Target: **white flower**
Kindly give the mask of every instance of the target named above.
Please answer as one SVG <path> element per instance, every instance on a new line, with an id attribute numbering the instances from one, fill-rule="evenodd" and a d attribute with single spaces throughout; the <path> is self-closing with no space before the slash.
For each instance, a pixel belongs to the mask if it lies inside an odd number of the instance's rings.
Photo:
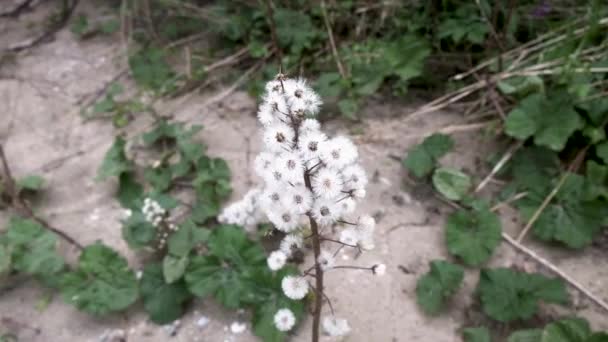
<path id="1" fill-rule="evenodd" d="M 339 241 L 343 243 L 344 244 L 354 246 L 359 242 L 359 235 L 357 231 L 351 228 L 348 228 L 343 230 L 340 234 Z"/>
<path id="2" fill-rule="evenodd" d="M 270 269 L 274 271 L 280 270 L 285 264 L 287 259 L 287 255 L 281 251 L 279 250 L 280 251 L 275 251 L 271 253 L 267 259 L 267 263 Z"/>
<path id="3" fill-rule="evenodd" d="M 307 114 L 312 115 L 316 115 L 318 112 L 322 103 L 320 97 L 313 91 L 309 88 L 300 91 L 296 90 L 295 92 L 295 96 L 290 98 L 290 102 L 289 103 L 291 111 L 295 114 L 299 116 L 303 116 Z"/>
<path id="4" fill-rule="evenodd" d="M 141 210 L 145 217 L 147 221 L 151 223 L 155 226 L 159 226 L 163 219 L 167 211 L 156 201 L 150 198 L 145 198 L 144 203 Z"/>
<path id="5" fill-rule="evenodd" d="M 268 105 L 272 114 L 276 118 L 284 118 L 287 114 L 289 110 L 285 98 L 282 94 L 274 93 L 276 92 L 270 92 L 272 93 L 267 93 L 263 100 L 264 100 L 264 103 Z"/>
<path id="6" fill-rule="evenodd" d="M 275 159 L 275 164 L 276 170 L 282 174 L 284 180 L 290 182 L 295 182 L 303 180 L 303 166 L 302 161 L 295 153 L 287 152 L 282 154 Z"/>
<path id="7" fill-rule="evenodd" d="M 314 131 L 300 137 L 299 142 L 299 149 L 305 161 L 312 161 L 319 157 L 322 146 L 327 143 L 327 136 L 323 133 L 318 131 Z"/>
<path id="8" fill-rule="evenodd" d="M 311 210 L 311 214 L 318 224 L 322 226 L 326 226 L 330 225 L 335 222 L 339 219 L 342 212 L 340 205 L 332 200 L 317 199 L 314 204 Z"/>
<path id="9" fill-rule="evenodd" d="M 274 93 L 278 94 L 282 94 L 282 90 L 281 81 L 275 79 L 275 80 L 270 81 L 265 85 L 265 89 L 267 94 Z"/>
<path id="10" fill-rule="evenodd" d="M 330 140 L 329 143 L 322 145 L 320 153 L 320 157 L 323 162 L 331 168 L 341 169 L 355 161 L 359 155 L 354 144 L 346 137 L 339 136 Z"/>
<path id="11" fill-rule="evenodd" d="M 301 236 L 293 234 L 287 234 L 283 239 L 280 244 L 280 250 L 288 256 L 291 256 L 294 250 L 297 250 L 303 247 L 303 240 Z"/>
<path id="12" fill-rule="evenodd" d="M 264 133 L 263 138 L 265 145 L 269 151 L 277 152 L 281 152 L 290 150 L 293 142 L 294 134 L 295 134 L 292 128 L 286 124 L 281 122 L 278 122 L 266 127 Z"/>
<path id="13" fill-rule="evenodd" d="M 386 270 L 386 265 L 384 264 L 377 264 L 372 267 L 372 271 L 375 275 L 382 276 L 385 274 Z"/>
<path id="14" fill-rule="evenodd" d="M 283 203 L 285 207 L 292 208 L 296 213 L 300 214 L 304 214 L 310 210 L 313 202 L 312 194 L 308 188 L 301 184 L 298 184 L 288 189 L 287 193 L 282 197 Z"/>
<path id="15" fill-rule="evenodd" d="M 331 316 L 327 316 L 323 318 L 322 324 L 323 328 L 326 333 L 331 336 L 342 336 L 346 335 L 350 333 L 351 329 L 346 319 L 338 318 Z"/>
<path id="16" fill-rule="evenodd" d="M 348 166 L 347 166 L 342 170 L 342 174 L 347 188 L 352 189 L 364 189 L 368 182 L 368 179 L 364 170 L 359 164 L 353 164 Z"/>
<path id="17" fill-rule="evenodd" d="M 286 308 L 278 310 L 274 316 L 274 323 L 276 328 L 280 331 L 286 332 L 292 329 L 295 324 L 295 316 L 291 310 Z"/>
<path id="18" fill-rule="evenodd" d="M 308 118 L 308 119 L 303 120 L 301 124 L 300 125 L 300 134 L 301 136 L 305 136 L 311 133 L 319 133 L 320 131 L 320 123 L 315 119 Z"/>
<path id="19" fill-rule="evenodd" d="M 259 188 L 253 188 L 241 200 L 233 203 L 224 209 L 218 217 L 218 221 L 222 223 L 240 225 L 249 228 L 254 226 L 261 222 L 265 217 L 258 202 L 262 192 Z"/>
<path id="20" fill-rule="evenodd" d="M 289 298 L 294 300 L 298 300 L 302 299 L 307 295 L 309 288 L 308 283 L 304 277 L 294 276 L 287 276 L 282 279 L 282 289 L 285 295 Z"/>
<path id="21" fill-rule="evenodd" d="M 363 199 L 366 195 L 366 190 L 364 189 L 355 189 L 354 191 L 353 189 L 351 193 L 354 198 L 359 199 Z"/>
<path id="22" fill-rule="evenodd" d="M 323 168 L 316 173 L 313 177 L 311 182 L 314 193 L 319 196 L 323 198 L 329 199 L 334 198 L 341 194 L 343 181 L 339 173 L 332 169 L 327 168 Z"/>
<path id="23" fill-rule="evenodd" d="M 266 212 L 268 218 L 275 226 L 279 230 L 285 232 L 290 232 L 294 230 L 298 227 L 299 223 L 299 215 L 290 208 L 282 208 L 277 210 Z"/>
<path id="24" fill-rule="evenodd" d="M 370 232 L 370 233 L 374 231 L 375 229 L 376 222 L 374 218 L 372 216 L 368 215 L 364 215 L 360 217 L 357 223 L 357 228 L 361 230 L 361 231 Z"/>
<path id="25" fill-rule="evenodd" d="M 276 211 L 282 207 L 281 203 L 282 195 L 282 191 L 277 187 L 267 187 L 261 195 L 259 199 L 261 206 L 262 210 L 267 213 Z"/>
<path id="26" fill-rule="evenodd" d="M 376 223 L 374 218 L 368 215 L 364 215 L 359 218 L 356 228 L 359 236 L 359 240 L 358 242 L 360 247 L 365 250 L 370 250 L 374 248 L 374 242 L 373 235 L 375 228 Z"/>
<path id="27" fill-rule="evenodd" d="M 230 329 L 233 334 L 239 334 L 243 333 L 246 329 L 247 325 L 245 323 L 241 323 L 241 322 L 236 321 L 231 324 Z"/>
<path id="28" fill-rule="evenodd" d="M 351 197 L 340 200 L 337 203 L 340 207 L 343 214 L 348 214 L 353 213 L 356 207 L 356 203 Z"/>
<path id="29" fill-rule="evenodd" d="M 254 160 L 254 172 L 261 178 L 265 179 L 267 174 L 269 173 L 272 168 L 274 157 L 272 153 L 265 152 L 261 152 Z"/>
<path id="30" fill-rule="evenodd" d="M 317 261 L 320 265 L 323 270 L 327 270 L 332 268 L 335 264 L 335 259 L 334 255 L 330 252 L 326 250 L 321 250 L 319 256 L 318 255 Z"/>
<path id="31" fill-rule="evenodd" d="M 257 114 L 258 119 L 263 126 L 268 126 L 275 122 L 275 117 L 273 114 L 273 110 L 270 104 L 266 103 L 262 103 L 259 108 Z"/>

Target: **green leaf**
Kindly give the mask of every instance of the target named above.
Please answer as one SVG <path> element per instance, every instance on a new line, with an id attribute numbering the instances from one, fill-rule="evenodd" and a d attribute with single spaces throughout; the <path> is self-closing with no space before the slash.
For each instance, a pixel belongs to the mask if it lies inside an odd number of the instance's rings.
<path id="1" fill-rule="evenodd" d="M 185 277 L 189 290 L 194 294 L 200 297 L 212 295 L 225 306 L 229 308 L 236 308 L 255 299 L 256 287 L 253 278 L 258 272 L 264 272 L 267 268 L 265 261 L 266 257 L 260 246 L 248 239 L 245 233 L 241 228 L 234 226 L 220 226 L 213 231 L 209 240 L 208 245 L 210 254 L 206 256 L 197 256 L 191 259 L 187 269 Z"/>
<path id="2" fill-rule="evenodd" d="M 584 124 L 583 120 L 570 103 L 567 94 L 557 92 L 550 95 L 553 100 L 549 100 L 541 94 L 536 93 L 528 96 L 517 105 L 508 115 L 505 125 L 505 132 L 512 137 L 522 140 L 524 140 L 533 135 L 536 145 L 547 147 L 555 151 L 561 151 L 564 147 L 569 137 L 577 130 L 583 128 Z"/>
<path id="3" fill-rule="evenodd" d="M 151 47 L 140 50 L 133 55 L 129 57 L 129 64 L 131 71 L 131 73 L 137 84 L 147 89 L 158 91 L 163 91 L 172 86 L 171 82 L 174 77 L 174 72 L 165 60 L 165 53 L 163 49 Z"/>
<path id="4" fill-rule="evenodd" d="M 426 176 L 432 172 L 435 166 L 435 161 L 432 157 L 421 145 L 417 145 L 408 153 L 406 158 L 403 162 L 404 166 L 417 177 L 421 178 Z"/>
<path id="5" fill-rule="evenodd" d="M 484 312 L 493 319 L 503 322 L 512 321 L 518 319 L 528 319 L 537 312 L 539 300 L 552 303 L 565 304 L 569 298 L 564 285 L 561 280 L 549 278 L 539 274 L 530 274 L 505 268 L 483 269 L 480 274 L 480 278 L 477 290 Z"/>
<path id="6" fill-rule="evenodd" d="M 476 327 L 474 328 L 467 328 L 463 330 L 463 337 L 465 342 L 492 342 L 489 330 L 485 327 Z"/>
<path id="7" fill-rule="evenodd" d="M 165 283 L 161 266 L 157 264 L 149 264 L 144 269 L 140 284 L 140 290 L 146 311 L 150 315 L 150 319 L 157 324 L 167 324 L 174 321 L 182 316 L 184 311 L 184 305 L 191 297 L 185 284 L 182 280 L 169 284 Z"/>
<path id="8" fill-rule="evenodd" d="M 100 31 L 105 34 L 113 34 L 111 33 L 117 32 L 120 27 L 120 23 L 117 19 L 113 18 L 100 23 Z"/>
<path id="9" fill-rule="evenodd" d="M 77 269 L 67 273 L 61 278 L 61 291 L 66 301 L 73 304 L 78 308 L 86 312 L 97 315 L 103 315 L 111 312 L 125 309 L 135 302 L 138 296 L 138 287 L 135 275 L 129 268 L 126 260 L 113 250 L 97 242 L 96 244 L 85 247 L 80 256 Z"/>
<path id="10" fill-rule="evenodd" d="M 461 258 L 468 266 L 478 266 L 487 261 L 500 243 L 502 230 L 499 218 L 485 206 L 480 208 L 476 208 L 472 210 L 459 210 L 449 216 L 446 223 L 445 238 L 448 250 L 452 254 Z"/>
<path id="11" fill-rule="evenodd" d="M 403 162 L 404 166 L 413 173 L 416 177 L 421 178 L 431 173 L 435 166 L 436 161 L 450 151 L 453 147 L 454 143 L 450 136 L 437 133 L 428 137 L 420 144 L 412 148 Z"/>
<path id="12" fill-rule="evenodd" d="M 542 329 L 529 329 L 517 331 L 511 334 L 506 342 L 541 342 L 543 331 Z"/>
<path id="13" fill-rule="evenodd" d="M 253 280 L 256 285 L 256 300 L 253 304 L 255 308 L 253 314 L 252 323 L 254 333 L 265 341 L 274 342 L 281 342 L 287 340 L 288 336 L 287 334 L 276 329 L 274 322 L 274 316 L 279 309 L 287 308 L 291 310 L 296 318 L 296 325 L 301 321 L 304 316 L 305 310 L 305 301 L 296 301 L 288 299 L 283 293 L 281 286 L 282 279 L 288 275 L 299 274 L 297 268 L 288 265 L 277 272 L 272 272 L 266 267 L 262 271 L 255 274 Z"/>
<path id="14" fill-rule="evenodd" d="M 593 201 L 600 198 L 608 199 L 608 166 L 601 165 L 592 160 L 588 160 L 586 164 L 585 181 L 584 199 L 589 201 Z"/>
<path id="15" fill-rule="evenodd" d="M 317 36 L 319 34 L 318 27 L 313 24 L 310 16 L 300 11 L 277 7 L 273 13 L 275 22 L 278 41 L 281 46 L 288 49 L 292 54 L 299 55 L 305 49 L 311 47 L 313 41 Z"/>
<path id="16" fill-rule="evenodd" d="M 603 143 L 596 145 L 596 154 L 597 154 L 599 158 L 601 158 L 604 163 L 604 164 L 608 164 L 608 141 L 604 141 Z"/>
<path id="17" fill-rule="evenodd" d="M 587 342 L 608 342 L 608 333 L 604 332 L 599 332 L 593 334 L 588 338 L 584 341 Z"/>
<path id="18" fill-rule="evenodd" d="M 6 236 L 6 240 L 7 246 L 5 252 L 11 250 L 10 262 L 15 270 L 34 275 L 45 277 L 51 276 L 63 270 L 65 265 L 63 259 L 57 252 L 57 237 L 51 232 L 45 229 L 39 224 L 32 220 L 13 217 L 9 222 L 8 229 Z"/>
<path id="19" fill-rule="evenodd" d="M 586 320 L 579 318 L 569 318 L 567 319 L 563 319 L 552 323 L 546 326 L 543 332 L 541 342 L 586 342 L 588 337 L 591 335 L 591 330 L 589 324 Z"/>
<path id="20" fill-rule="evenodd" d="M 342 115 L 349 119 L 355 119 L 357 116 L 357 111 L 359 110 L 359 106 L 356 100 L 348 98 L 349 99 L 344 99 L 340 100 L 337 104 L 340 111 Z"/>
<path id="21" fill-rule="evenodd" d="M 444 167 L 436 170 L 433 175 L 433 183 L 438 192 L 439 192 L 448 199 L 457 201 L 462 199 L 466 194 L 472 185 L 470 177 L 461 171 L 451 168 Z"/>
<path id="22" fill-rule="evenodd" d="M 119 175 L 119 180 L 117 197 L 120 203 L 123 207 L 128 208 L 134 210 L 138 209 L 138 204 L 142 202 L 143 200 L 142 196 L 144 191 L 143 187 L 135 178 L 135 174 L 132 172 L 124 172 Z"/>
<path id="23" fill-rule="evenodd" d="M 560 161 L 556 153 L 544 147 L 526 147 L 519 150 L 513 157 L 511 165 L 512 174 L 517 191 L 527 191 L 531 195 L 544 198 L 551 190 L 553 186 L 551 180 L 559 174 Z"/>
<path id="24" fill-rule="evenodd" d="M 42 190 L 45 184 L 45 181 L 43 177 L 36 175 L 29 175 L 27 176 L 22 178 L 17 181 L 17 186 L 19 189 L 33 191 L 37 191 Z"/>
<path id="25" fill-rule="evenodd" d="M 434 315 L 438 313 L 444 305 L 447 299 L 454 294 L 461 285 L 464 275 L 464 271 L 461 267 L 442 260 L 435 260 L 430 263 L 430 271 L 418 280 L 416 289 L 417 301 L 423 310 L 428 314 Z"/>
<path id="26" fill-rule="evenodd" d="M 586 200 L 587 195 L 584 178 L 577 174 L 569 173 L 561 187 L 550 203 L 545 207 L 532 227 L 534 235 L 545 241 L 557 241 L 571 248 L 581 248 L 590 244 L 595 236 L 601 229 L 606 210 L 605 204 L 599 200 Z M 544 197 L 526 197 L 519 202 L 518 207 L 525 219 L 529 220 L 544 201 Z"/>
<path id="27" fill-rule="evenodd" d="M 78 36 L 82 36 L 88 29 L 89 25 L 87 16 L 83 14 L 80 14 L 75 17 L 70 26 L 70 31 L 74 34 Z"/>
<path id="28" fill-rule="evenodd" d="M 168 250 L 172 255 L 179 256 L 184 256 L 189 254 L 193 247 L 200 243 L 205 242 L 209 239 L 210 230 L 199 227 L 191 220 L 187 220 L 178 226 L 178 230 L 171 235 L 168 240 Z"/>
<path id="29" fill-rule="evenodd" d="M 497 87 L 503 94 L 508 95 L 513 95 L 524 96 L 534 92 L 544 92 L 544 84 L 543 79 L 538 76 L 517 76 L 497 83 Z"/>
<path id="30" fill-rule="evenodd" d="M 117 177 L 124 173 L 132 170 L 132 166 L 130 162 L 127 158 L 125 152 L 126 141 L 122 137 L 118 136 L 115 139 L 113 144 L 106 154 L 101 166 L 98 171 L 97 180 L 104 180 L 110 177 Z"/>
<path id="31" fill-rule="evenodd" d="M 12 263 L 12 250 L 8 244 L 3 244 L 1 240 L 0 241 L 0 279 L 1 279 L 3 275 L 10 272 Z"/>
<path id="32" fill-rule="evenodd" d="M 196 166 L 197 170 L 196 176 L 193 182 L 197 196 L 193 211 L 192 218 L 196 223 L 203 223 L 210 218 L 216 216 L 219 212 L 221 204 L 231 194 L 230 177 L 230 170 L 225 160 L 218 158 L 209 158 L 205 156 L 198 161 Z"/>
<path id="33" fill-rule="evenodd" d="M 189 259 L 188 256 L 177 257 L 167 253 L 163 259 L 163 271 L 165 282 L 169 284 L 173 283 L 178 280 L 182 277 L 188 264 Z"/>
<path id="34" fill-rule="evenodd" d="M 170 168 L 166 167 L 160 167 L 156 168 L 146 168 L 144 171 L 144 177 L 147 182 L 153 187 L 155 191 L 162 192 L 168 190 L 171 185 L 172 178 L 172 173 Z"/>
<path id="35" fill-rule="evenodd" d="M 157 230 L 155 226 L 147 220 L 141 210 L 133 210 L 131 214 L 126 221 L 124 221 L 122 229 L 122 236 L 131 248 L 138 249 L 148 246 L 154 241 L 157 235 Z"/>

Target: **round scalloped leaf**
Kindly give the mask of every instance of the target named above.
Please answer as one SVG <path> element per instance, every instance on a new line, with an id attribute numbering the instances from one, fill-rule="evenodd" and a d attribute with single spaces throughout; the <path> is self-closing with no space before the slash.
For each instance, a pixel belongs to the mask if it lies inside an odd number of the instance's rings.
<path id="1" fill-rule="evenodd" d="M 483 263 L 489 259 L 493 253 L 495 249 L 500 243 L 502 230 L 500 221 L 497 215 L 493 213 L 486 207 L 482 207 L 471 210 L 460 210 L 455 212 L 448 217 L 446 224 L 445 237 L 447 245 L 448 251 L 452 254 L 461 258 L 468 266 L 477 266 Z"/>
<path id="2" fill-rule="evenodd" d="M 67 302 L 74 304 L 78 308 L 91 314 L 102 315 L 114 311 L 119 311 L 127 308 L 137 300 L 138 294 L 138 287 L 137 280 L 133 272 L 129 268 L 126 260 L 115 251 L 97 242 L 96 244 L 85 247 L 80 256 L 77 269 L 65 274 L 60 281 L 60 286 L 63 296 Z"/>
<path id="3" fill-rule="evenodd" d="M 192 298 L 183 280 L 180 280 L 170 284 L 165 283 L 162 267 L 157 264 L 149 264 L 144 269 L 140 284 L 140 290 L 144 304 L 144 308 L 149 314 L 152 321 L 158 324 L 166 324 L 172 322 L 182 316 L 185 302 Z"/>
<path id="4" fill-rule="evenodd" d="M 481 270 L 477 292 L 480 298 L 483 310 L 489 317 L 502 322 L 512 321 L 518 319 L 527 319 L 533 316 L 538 310 L 538 304 L 540 300 L 551 303 L 566 304 L 568 297 L 564 284 L 561 280 L 549 278 L 539 274 L 532 274 L 516 271 L 506 268 L 498 268 L 496 269 L 485 269 Z"/>
<path id="5" fill-rule="evenodd" d="M 463 198 L 471 187 L 471 180 L 469 176 L 458 170 L 446 167 L 444 168 L 440 168 L 435 171 L 433 175 L 433 183 L 435 187 L 442 195 L 451 200 L 459 201 Z"/>
<path id="6" fill-rule="evenodd" d="M 450 263 L 442 260 L 435 260 L 430 263 L 430 271 L 418 280 L 416 288 L 417 301 L 421 308 L 427 313 L 433 315 L 438 314 L 445 302 L 461 285 L 464 275 L 464 271 L 462 267 Z"/>

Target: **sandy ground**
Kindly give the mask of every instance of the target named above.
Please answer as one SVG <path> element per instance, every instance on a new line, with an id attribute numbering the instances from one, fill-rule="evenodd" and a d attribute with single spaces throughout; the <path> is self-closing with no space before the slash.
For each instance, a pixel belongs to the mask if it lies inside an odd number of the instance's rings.
<path id="1" fill-rule="evenodd" d="M 342 262 L 364 265 L 380 262 L 387 263 L 387 273 L 383 278 L 355 272 L 329 272 L 327 291 L 338 314 L 349 319 L 354 332 L 345 340 L 366 342 L 429 341 L 460 341 L 459 329 L 470 324 L 485 323 L 478 316 L 471 296 L 477 282 L 475 270 L 468 272 L 463 286 L 446 311 L 437 317 L 424 316 L 415 303 L 415 287 L 417 278 L 428 270 L 428 261 L 440 258 L 449 258 L 444 246 L 442 228 L 448 209 L 434 198 L 427 188 L 408 182 L 406 172 L 390 155 L 401 156 L 425 135 L 445 127 L 464 124 L 463 117 L 458 113 L 436 112 L 414 120 L 405 119 L 404 115 L 412 108 L 401 104 L 370 105 L 363 113 L 368 118 L 361 124 L 354 125 L 336 121 L 327 123 L 326 130 L 352 135 L 359 144 L 364 166 L 374 179 L 368 189 L 368 196 L 359 210 L 378 215 L 377 249 L 353 261 L 353 253 L 340 253 Z M 0 140 L 5 146 L 15 175 L 42 174 L 48 181 L 48 189 L 37 205 L 41 214 L 85 245 L 100 239 L 127 256 L 132 266 L 139 267 L 139 257 L 130 251 L 121 237 L 119 218 L 122 211 L 113 196 L 115 184 L 94 182 L 96 171 L 115 134 L 114 127 L 107 121 L 84 121 L 80 115 L 80 101 L 94 93 L 123 69 L 124 61 L 116 37 L 99 37 L 79 43 L 68 30 L 61 30 L 54 41 L 18 56 L 13 63 L 0 65 Z M 0 332 L 11 332 L 19 336 L 19 341 L 100 341 L 107 332 L 122 330 L 128 341 L 256 341 L 249 331 L 239 334 L 231 333 L 230 324 L 236 321 L 247 322 L 247 313 L 226 312 L 210 300 L 195 302 L 172 337 L 167 327 L 159 327 L 148 321 L 140 307 L 106 318 L 96 318 L 80 312 L 56 296 L 46 305 L 42 305 L 49 293 L 32 281 L 27 281 L 0 297 Z M 244 93 L 237 92 L 217 103 L 208 105 L 208 101 L 216 92 L 160 104 L 160 113 L 173 113 L 177 119 L 205 126 L 199 138 L 209 146 L 210 153 L 228 160 L 233 173 L 234 200 L 246 192 L 250 181 L 248 168 L 260 146 L 257 123 L 254 118 L 256 101 Z M 594 247 L 578 253 L 554 249 L 528 242 L 527 244 L 570 274 L 602 298 L 608 301 L 608 268 L 597 266 L 606 263 L 607 254 Z M 477 129 L 453 133 L 457 143 L 455 151 L 442 160 L 443 164 L 467 168 L 481 176 L 488 171 L 479 167 L 478 157 L 492 151 L 494 144 L 491 136 Z M 573 292 L 574 304 L 571 308 L 542 307 L 547 318 L 560 314 L 577 314 L 588 318 L 596 329 L 608 329 L 608 315 Z M 503 243 L 492 258 L 491 265 L 521 267 L 534 271 L 538 266 Z M 17 23 L 3 18 L 0 27 L 0 49 L 20 35 L 6 34 Z M 522 227 L 511 211 L 505 210 L 502 215 L 505 229 L 513 233 Z M 293 341 L 309 341 L 310 321 L 306 321 L 294 334 Z M 147 120 L 138 120 L 129 127 L 129 135 L 147 129 Z M 7 213 L 0 211 L 0 225 L 7 221 Z M 18 24 L 23 25 L 33 14 L 20 17 Z M 66 253 L 73 258 L 75 252 L 62 245 Z"/>

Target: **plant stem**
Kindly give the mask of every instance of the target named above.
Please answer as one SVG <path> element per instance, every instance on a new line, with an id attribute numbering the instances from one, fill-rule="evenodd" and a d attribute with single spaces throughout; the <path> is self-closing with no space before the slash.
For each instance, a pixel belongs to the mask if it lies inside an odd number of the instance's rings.
<path id="1" fill-rule="evenodd" d="M 323 270 L 318 261 L 320 253 L 320 236 L 317 223 L 313 217 L 309 215 L 310 226 L 312 234 L 312 242 L 314 258 L 315 278 L 316 283 L 315 286 L 315 300 L 313 316 L 312 338 L 312 342 L 319 342 L 319 331 L 323 300 Z M 306 187 L 312 190 L 312 188 L 309 174 L 305 172 L 304 177 Z"/>
<path id="2" fill-rule="evenodd" d="M 309 217 L 311 229 L 314 234 L 315 234 L 312 239 L 314 257 L 315 259 L 315 278 L 316 282 L 315 289 L 315 304 L 313 317 L 312 338 L 312 342 L 319 342 L 319 335 L 320 319 L 322 310 L 323 294 L 323 271 L 320 264 L 317 261 L 320 254 L 320 242 L 318 234 L 318 227 L 316 221 L 311 217 Z"/>
<path id="3" fill-rule="evenodd" d="M 13 177 L 2 145 L 0 145 L 0 161 L 2 165 L 4 176 L 4 181 L 8 195 L 11 201 L 10 206 L 23 215 L 35 221 L 41 225 L 46 229 L 51 231 L 59 236 L 80 250 L 84 248 L 80 243 L 66 233 L 52 226 L 45 220 L 36 215 L 31 207 L 20 195 L 15 181 Z"/>

